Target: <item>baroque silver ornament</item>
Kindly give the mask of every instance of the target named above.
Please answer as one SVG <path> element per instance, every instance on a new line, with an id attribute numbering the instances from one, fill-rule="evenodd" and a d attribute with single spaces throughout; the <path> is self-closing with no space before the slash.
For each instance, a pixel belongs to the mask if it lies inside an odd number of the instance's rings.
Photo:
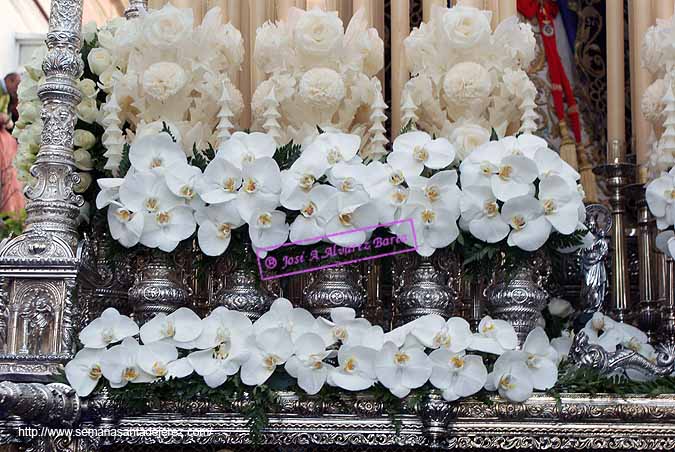
<path id="1" fill-rule="evenodd" d="M 312 282 L 304 289 L 303 306 L 316 316 L 322 316 L 330 319 L 330 309 L 338 307 L 346 307 L 354 309 L 359 316 L 364 307 L 367 299 L 359 274 L 354 266 L 348 265 L 341 265 L 322 269 L 312 275 Z"/>

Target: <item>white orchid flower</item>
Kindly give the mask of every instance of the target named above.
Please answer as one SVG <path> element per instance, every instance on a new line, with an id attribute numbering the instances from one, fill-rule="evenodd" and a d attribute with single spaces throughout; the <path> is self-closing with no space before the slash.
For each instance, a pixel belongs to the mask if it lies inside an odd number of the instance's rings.
<path id="1" fill-rule="evenodd" d="M 199 209 L 195 213 L 195 218 L 199 226 L 197 235 L 200 248 L 205 255 L 212 256 L 222 255 L 228 248 L 233 230 L 238 228 L 244 224 L 244 220 L 240 216 L 234 202 L 230 201 L 219 204 L 210 205 Z"/>
<path id="2" fill-rule="evenodd" d="M 438 349 L 431 352 L 429 356 L 432 364 L 432 373 L 429 380 L 432 385 L 442 391 L 443 398 L 447 401 L 454 401 L 460 398 L 470 396 L 480 391 L 484 386 L 487 380 L 488 373 L 481 357 L 476 355 L 466 355 L 465 352 L 454 353 L 447 349 Z"/>
<path id="3" fill-rule="evenodd" d="M 160 341 L 168 343 L 180 348 L 188 349 L 192 347 L 192 342 L 200 336 L 203 327 L 200 317 L 187 307 L 182 307 L 170 314 L 160 313 L 157 314 L 140 328 L 140 337 L 144 344 L 149 344 Z"/>
<path id="4" fill-rule="evenodd" d="M 485 387 L 488 391 L 498 391 L 501 396 L 513 402 L 524 402 L 532 395 L 534 387 L 532 375 L 525 362 L 524 358 L 524 353 L 519 351 L 507 351 L 498 358 L 493 367 L 493 371 L 487 376 Z"/>
<path id="5" fill-rule="evenodd" d="M 186 358 L 178 359 L 178 352 L 175 346 L 171 344 L 162 342 L 157 342 L 140 346 L 138 353 L 138 364 L 144 372 L 155 377 L 168 379 L 173 378 L 185 378 L 193 372 L 193 367 Z"/>
<path id="6" fill-rule="evenodd" d="M 550 345 L 549 339 L 542 327 L 537 327 L 529 333 L 522 347 L 522 351 L 525 355 L 526 364 L 532 376 L 533 386 L 535 389 L 546 390 L 554 386 L 558 378 L 558 368 L 559 356 L 555 348 Z"/>
<path id="7" fill-rule="evenodd" d="M 97 209 L 101 210 L 113 202 L 119 200 L 119 189 L 124 181 L 124 178 L 98 178 L 97 182 L 101 190 L 98 194 L 96 200 L 96 205 Z"/>
<path id="8" fill-rule="evenodd" d="M 178 164 L 187 164 L 187 158 L 185 153 L 178 144 L 174 143 L 171 137 L 165 133 L 161 133 L 154 135 L 148 135 L 136 139 L 129 149 L 129 159 L 133 168 L 140 172 L 155 172 L 162 173 L 172 166 Z"/>
<path id="9" fill-rule="evenodd" d="M 411 187 L 411 193 L 410 202 L 413 203 L 418 202 L 418 203 L 435 207 L 440 207 L 456 213 L 459 217 L 461 192 L 457 184 L 458 177 L 456 170 L 441 171 L 428 178 L 421 176 L 412 176 L 407 178 L 408 187 Z"/>
<path id="10" fill-rule="evenodd" d="M 249 217 L 248 224 L 249 234 L 252 243 L 255 248 L 262 248 L 266 250 L 283 245 L 288 237 L 289 231 L 289 227 L 286 221 L 286 214 L 277 210 L 258 209 Z"/>
<path id="11" fill-rule="evenodd" d="M 236 199 L 238 191 L 242 184 L 241 170 L 229 161 L 225 159 L 216 158 L 209 163 L 206 168 L 201 182 L 198 187 L 200 197 L 205 202 L 211 204 L 217 204 L 230 201 Z"/>
<path id="12" fill-rule="evenodd" d="M 358 157 L 350 161 L 338 163 L 328 170 L 327 174 L 327 178 L 330 184 L 342 192 L 351 192 L 358 189 L 362 191 L 365 187 L 365 182 L 367 178 L 367 168 L 362 162 L 358 161 Z"/>
<path id="13" fill-rule="evenodd" d="M 500 145 L 504 147 L 509 154 L 514 155 L 523 155 L 534 160 L 536 153 L 542 149 L 548 149 L 548 142 L 542 138 L 532 134 L 521 134 L 518 136 L 507 136 L 499 140 Z"/>
<path id="14" fill-rule="evenodd" d="M 111 344 L 121 341 L 126 338 L 138 334 L 139 329 L 136 323 L 128 317 L 120 314 L 117 309 L 110 307 L 104 310 L 100 316 L 89 323 L 79 334 L 79 340 L 86 348 L 99 349 L 104 348 Z"/>
<path id="15" fill-rule="evenodd" d="M 472 339 L 470 349 L 478 351 L 500 355 L 509 350 L 514 350 L 518 345 L 518 340 L 517 335 L 512 325 L 506 321 L 485 316 L 480 322 L 478 326 L 478 331 L 474 335 Z"/>
<path id="16" fill-rule="evenodd" d="M 123 183 L 119 188 L 120 202 L 131 211 L 136 212 L 143 212 L 153 214 L 158 212 L 167 211 L 184 203 L 183 199 L 173 194 L 168 187 L 162 174 L 151 172 L 134 172 L 133 174 L 126 176 Z"/>
<path id="17" fill-rule="evenodd" d="M 124 246 L 128 248 L 135 246 L 139 242 L 143 232 L 144 226 L 144 214 L 139 212 L 134 212 L 119 203 L 115 201 L 110 204 L 107 212 L 107 216 L 110 233 L 112 238 Z"/>
<path id="18" fill-rule="evenodd" d="M 409 202 L 401 209 L 401 218 L 413 220 L 415 235 L 411 234 L 409 223 L 398 223 L 390 228 L 393 233 L 400 237 L 401 241 L 410 246 L 417 246 L 417 253 L 423 256 L 430 256 L 439 248 L 443 248 L 451 244 L 459 236 L 459 230 L 457 223 L 460 213 L 451 211 L 442 207 L 438 207 Z"/>
<path id="19" fill-rule="evenodd" d="M 246 133 L 237 131 L 226 141 L 220 145 L 215 158 L 222 158 L 228 161 L 240 170 L 245 166 L 261 158 L 270 158 L 274 156 L 277 146 L 273 138 L 269 135 L 258 132 Z"/>
<path id="20" fill-rule="evenodd" d="M 317 394 L 326 382 L 329 373 L 334 367 L 324 361 L 331 353 L 326 350 L 326 345 L 319 335 L 312 333 L 304 333 L 296 342 L 294 348 L 294 355 L 289 358 L 285 365 L 286 372 L 292 377 L 297 379 L 299 387 L 304 390 L 307 394 L 312 395 Z"/>
<path id="21" fill-rule="evenodd" d="M 102 374 L 108 381 L 111 387 L 116 388 L 120 388 L 126 386 L 128 382 L 135 383 L 147 383 L 154 380 L 155 377 L 143 371 L 138 364 L 138 355 L 140 350 L 140 346 L 136 340 L 132 338 L 125 338 L 122 343 L 105 350 L 100 360 L 101 370 Z"/>
<path id="22" fill-rule="evenodd" d="M 564 319 L 568 317 L 574 313 L 575 309 L 569 301 L 559 298 L 554 297 L 548 302 L 547 308 L 550 314 L 557 317 Z"/>
<path id="23" fill-rule="evenodd" d="M 430 314 L 417 319 L 410 331 L 425 347 L 436 349 L 441 348 L 447 349 L 454 353 L 458 353 L 467 349 L 471 344 L 473 336 L 469 325 L 467 321 L 458 317 L 453 317 L 447 320 L 436 314 Z"/>
<path id="24" fill-rule="evenodd" d="M 535 162 L 537 166 L 540 179 L 550 176 L 557 176 L 563 178 L 571 187 L 576 189 L 578 180 L 580 179 L 579 173 L 560 157 L 558 153 L 549 148 L 542 148 L 537 150 L 533 158 L 531 157 Z"/>
<path id="25" fill-rule="evenodd" d="M 671 257 L 675 256 L 675 232 L 672 230 L 666 230 L 668 231 L 663 231 L 658 234 L 655 239 L 655 244 L 658 250 L 666 255 Z"/>
<path id="26" fill-rule="evenodd" d="M 504 203 L 501 214 L 502 220 L 510 225 L 512 229 L 509 234 L 507 242 L 509 246 L 515 246 L 526 251 L 535 251 L 543 246 L 549 238 L 552 228 L 551 224 L 546 218 L 544 209 L 537 199 L 530 195 L 515 197 Z"/>
<path id="27" fill-rule="evenodd" d="M 65 375 L 70 385 L 80 397 L 86 397 L 95 389 L 102 375 L 101 364 L 102 357 L 105 350 L 101 349 L 84 348 L 77 353 L 74 358 L 65 365 Z"/>
<path id="28" fill-rule="evenodd" d="M 365 190 L 359 188 L 349 192 L 338 191 L 334 198 L 335 208 L 334 215 L 326 221 L 325 232 L 328 236 L 328 240 L 340 246 L 357 246 L 363 244 L 368 238 L 372 234 L 372 230 L 362 228 L 374 227 L 379 224 L 379 215 L 377 210 L 374 206 L 370 197 Z"/>
<path id="29" fill-rule="evenodd" d="M 387 342 L 383 346 L 382 350 L 376 355 L 375 368 L 377 378 L 383 385 L 389 389 L 392 394 L 400 398 L 407 396 L 411 390 L 422 386 L 428 381 L 432 371 L 432 365 L 430 360 L 423 350 L 415 348 L 401 349 L 391 342 Z"/>
<path id="30" fill-rule="evenodd" d="M 377 161 L 373 161 L 366 166 L 365 174 L 364 187 L 373 199 L 380 199 L 386 197 L 395 191 L 398 191 L 406 180 L 402 171 L 395 168 L 391 165 Z"/>
<path id="31" fill-rule="evenodd" d="M 185 204 L 195 208 L 203 205 L 201 198 L 198 195 L 198 190 L 203 178 L 201 170 L 197 167 L 182 163 L 171 166 L 165 173 L 165 178 L 167 186 L 173 194 L 184 200 Z"/>
<path id="32" fill-rule="evenodd" d="M 272 304 L 269 310 L 260 317 L 253 325 L 253 332 L 257 335 L 264 334 L 264 331 L 269 329 L 282 328 L 288 332 L 293 342 L 297 341 L 299 337 L 306 333 L 310 332 L 314 329 L 315 319 L 310 312 L 303 308 L 297 308 L 292 305 L 290 301 L 284 298 L 278 298 Z"/>
<path id="33" fill-rule="evenodd" d="M 656 217 L 658 229 L 664 229 L 675 223 L 675 167 L 670 172 L 659 177 L 650 182 L 647 186 L 645 195 L 651 213 Z"/>
<path id="34" fill-rule="evenodd" d="M 279 205 L 279 197 L 281 189 L 281 174 L 277 163 L 272 158 L 265 157 L 257 159 L 253 162 L 244 166 L 242 173 L 242 185 L 237 195 L 236 204 L 242 218 L 246 219 L 254 211 L 258 209 L 273 209 Z"/>
<path id="35" fill-rule="evenodd" d="M 361 139 L 358 135 L 335 132 L 326 132 L 317 136 L 303 151 L 303 156 L 315 160 L 318 165 L 325 166 L 331 168 L 341 162 L 348 162 L 356 157 L 361 144 Z"/>
<path id="36" fill-rule="evenodd" d="M 250 337 L 248 345 L 250 351 L 250 355 L 247 361 L 242 364 L 240 375 L 242 382 L 247 385 L 256 386 L 263 384 L 274 372 L 277 366 L 282 365 L 290 358 L 293 352 L 293 342 L 289 333 L 285 328 L 272 328 Z"/>
<path id="37" fill-rule="evenodd" d="M 334 202 L 336 196 L 338 192 L 336 188 L 328 185 L 315 185 L 306 196 L 304 203 L 299 209 L 300 213 L 293 222 L 290 227 L 290 238 L 291 242 L 306 245 L 316 243 L 323 239 L 324 232 L 324 228 L 327 221 L 336 215 L 336 206 Z"/>
<path id="38" fill-rule="evenodd" d="M 500 214 L 500 210 L 497 200 L 489 187 L 477 185 L 466 187 L 462 190 L 462 195 L 460 200 L 461 212 L 460 226 L 464 229 L 468 229 L 473 236 L 488 243 L 497 243 L 506 237 L 510 231 L 509 225 L 503 220 Z"/>
<path id="39" fill-rule="evenodd" d="M 445 138 L 432 139 L 430 135 L 425 132 L 418 131 L 414 131 L 399 135 L 394 141 L 393 146 L 393 152 L 388 155 L 386 162 L 396 169 L 401 170 L 406 178 L 413 176 L 419 176 L 425 168 L 436 169 L 442 169 L 447 167 L 454 161 L 456 153 L 454 146 Z"/>
<path id="40" fill-rule="evenodd" d="M 621 343 L 624 337 L 620 329 L 619 323 L 597 311 L 587 322 L 583 329 L 584 333 L 588 336 L 588 340 L 589 344 L 595 344 L 600 346 L 610 352 L 616 351 L 617 346 Z"/>
<path id="41" fill-rule="evenodd" d="M 532 193 L 533 188 L 532 184 L 539 174 L 535 161 L 523 155 L 514 155 L 507 150 L 501 142 L 489 142 L 472 152 L 460 165 L 462 187 L 468 187 L 476 185 L 490 186 L 496 198 L 501 201 L 506 201 L 512 198 Z"/>
<path id="42" fill-rule="evenodd" d="M 330 371 L 328 383 L 349 391 L 358 391 L 366 389 L 374 385 L 377 380 L 377 376 L 375 370 L 375 362 L 378 352 L 371 348 L 359 346 L 342 346 L 338 351 L 338 366 Z"/>
<path id="43" fill-rule="evenodd" d="M 560 233 L 566 235 L 572 234 L 577 228 L 579 221 L 578 216 L 579 206 L 583 205 L 576 189 L 571 187 L 562 177 L 553 175 L 545 177 L 540 180 L 538 198 L 543 209 L 546 220 Z"/>
<path id="44" fill-rule="evenodd" d="M 207 317 L 202 320 L 202 331 L 200 335 L 194 342 L 195 347 L 201 349 L 209 349 L 225 342 L 230 342 L 234 340 L 243 340 L 253 333 L 251 320 L 245 314 L 219 306 L 212 311 Z"/>
<path id="45" fill-rule="evenodd" d="M 192 235 L 196 228 L 196 223 L 193 210 L 187 206 L 180 206 L 167 210 L 163 210 L 153 213 L 145 213 L 143 231 L 139 241 L 145 246 L 151 248 L 158 248 L 165 252 L 172 252 L 178 245 L 181 241 L 186 239 Z"/>
<path id="46" fill-rule="evenodd" d="M 354 309 L 346 307 L 338 307 L 330 309 L 330 320 L 320 317 L 318 318 L 314 327 L 315 332 L 319 334 L 327 345 L 331 345 L 337 342 L 346 345 L 359 345 L 363 343 L 363 337 L 370 334 L 378 334 L 371 330 L 372 324 L 366 319 L 361 317 L 357 318 Z"/>
<path id="47" fill-rule="evenodd" d="M 281 172 L 282 188 L 281 187 L 280 201 L 283 206 L 292 210 L 300 210 L 306 203 L 310 192 L 315 186 L 315 182 L 324 175 L 329 165 L 324 161 L 318 158 L 312 158 L 307 154 L 303 154 L 291 165 L 290 169 Z"/>

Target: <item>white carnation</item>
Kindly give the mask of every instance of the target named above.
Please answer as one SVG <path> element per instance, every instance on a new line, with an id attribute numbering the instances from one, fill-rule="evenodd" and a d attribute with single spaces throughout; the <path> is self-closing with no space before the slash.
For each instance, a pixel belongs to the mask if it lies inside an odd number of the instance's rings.
<path id="1" fill-rule="evenodd" d="M 296 23 L 293 32 L 294 45 L 296 50 L 304 59 L 318 64 L 323 62 L 327 59 L 334 59 L 339 56 L 343 40 L 344 34 L 343 24 L 336 11 L 325 12 L 317 8 L 303 13 Z"/>
<path id="2" fill-rule="evenodd" d="M 289 44 L 286 28 L 286 24 L 282 22 L 277 24 L 271 22 L 267 22 L 257 29 L 254 50 L 254 60 L 257 66 L 267 73 L 271 73 L 284 68 L 285 64 L 284 57 Z"/>
<path id="3" fill-rule="evenodd" d="M 482 65 L 472 62 L 462 62 L 453 66 L 448 72 L 444 78 L 443 83 L 443 93 L 445 100 L 448 104 L 455 105 L 462 107 L 485 103 L 492 90 L 492 81 L 489 73 Z"/>
<path id="4" fill-rule="evenodd" d="M 517 17 L 513 16 L 499 23 L 493 35 L 493 42 L 498 45 L 505 47 L 511 62 L 516 63 L 522 68 L 527 69 L 536 56 L 536 42 L 533 30 L 529 23 L 521 23 Z"/>
<path id="5" fill-rule="evenodd" d="M 316 68 L 308 71 L 303 75 L 299 83 L 299 94 L 304 101 L 313 107 L 323 110 L 332 110 L 337 108 L 344 98 L 346 92 L 344 83 L 340 75 L 336 72 L 330 69 L 324 68 Z"/>
<path id="6" fill-rule="evenodd" d="M 485 44 L 489 39 L 491 32 L 491 13 L 487 11 L 482 11 L 476 8 L 459 5 L 447 10 L 442 18 L 443 30 L 449 47 L 459 49 L 467 49 Z"/>
<path id="7" fill-rule="evenodd" d="M 90 69 L 94 74 L 99 75 L 104 72 L 112 66 L 112 56 L 109 51 L 103 48 L 93 48 L 89 53 L 87 57 L 87 61 Z"/>
<path id="8" fill-rule="evenodd" d="M 457 158 L 461 161 L 465 159 L 472 151 L 483 144 L 487 143 L 490 139 L 490 131 L 485 127 L 477 123 L 468 121 L 464 121 L 454 126 L 449 137 L 450 140 L 455 147 L 457 154 Z"/>
<path id="9" fill-rule="evenodd" d="M 376 29 L 368 29 L 368 35 L 369 45 L 367 53 L 364 60 L 364 71 L 368 76 L 372 76 L 378 73 L 384 66 L 384 45 L 383 41 L 379 36 Z"/>
<path id="10" fill-rule="evenodd" d="M 181 66 L 172 62 L 160 62 L 152 65 L 147 69 L 143 75 L 142 82 L 143 88 L 146 93 L 156 99 L 162 101 L 176 94 L 185 86 L 188 81 L 188 76 Z"/>
<path id="11" fill-rule="evenodd" d="M 659 72 L 664 57 L 662 48 L 665 35 L 663 26 L 651 26 L 644 35 L 642 49 L 642 65 L 651 72 L 655 73 Z"/>
<path id="12" fill-rule="evenodd" d="M 179 9 L 169 3 L 159 10 L 150 12 L 144 19 L 143 24 L 143 33 L 145 38 L 151 46 L 161 48 L 169 48 L 173 47 L 178 43 L 184 40 L 191 34 L 193 26 L 193 12 L 190 8 L 183 9 Z"/>

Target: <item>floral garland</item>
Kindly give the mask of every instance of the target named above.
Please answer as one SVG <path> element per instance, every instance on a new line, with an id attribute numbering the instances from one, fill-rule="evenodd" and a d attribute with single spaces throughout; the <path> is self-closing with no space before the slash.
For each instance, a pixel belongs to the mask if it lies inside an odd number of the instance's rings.
<path id="1" fill-rule="evenodd" d="M 401 99 L 402 123 L 414 122 L 420 128 L 436 136 L 448 138 L 455 146 L 460 160 L 466 158 L 472 150 L 490 140 L 492 129 L 501 137 L 519 133 L 533 133 L 536 129 L 535 95 L 536 88 L 525 72 L 535 55 L 536 44 L 530 24 L 520 22 L 516 16 L 506 19 L 492 32 L 490 23 L 491 12 L 460 4 L 450 8 L 434 7 L 429 21 L 414 29 L 404 42 L 407 65 L 413 76 L 405 85 Z"/>
<path id="2" fill-rule="evenodd" d="M 345 30 L 342 22 L 335 11 L 325 12 L 317 8 L 307 11 L 291 7 L 288 20 L 263 24 L 257 31 L 253 58 L 258 67 L 270 77 L 258 86 L 252 98 L 253 130 L 263 130 L 274 137 L 278 145 L 293 142 L 304 145 L 317 135 L 316 125 L 327 131 L 340 131 L 358 135 L 361 141 L 360 156 L 367 160 L 375 160 L 384 155 L 387 142 L 384 125 L 386 118 L 381 84 L 375 76 L 384 66 L 384 44 L 374 28 L 368 28 L 363 8 L 356 12 Z"/>

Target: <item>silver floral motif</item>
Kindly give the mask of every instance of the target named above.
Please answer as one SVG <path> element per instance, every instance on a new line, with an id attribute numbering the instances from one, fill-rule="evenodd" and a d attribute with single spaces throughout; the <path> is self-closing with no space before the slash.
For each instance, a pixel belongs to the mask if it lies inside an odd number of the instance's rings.
<path id="1" fill-rule="evenodd" d="M 231 310 L 239 311 L 244 313 L 253 320 L 259 318 L 262 314 L 268 310 L 274 298 L 270 293 L 259 284 L 258 279 L 252 270 L 241 268 L 236 268 L 230 273 L 225 276 L 225 285 L 215 297 L 215 302 L 216 306 L 223 306 Z"/>
<path id="2" fill-rule="evenodd" d="M 323 269 L 312 275 L 312 282 L 304 289 L 303 306 L 316 316 L 330 317 L 330 309 L 337 307 L 348 307 L 354 309 L 359 315 L 366 303 L 366 293 L 354 266 L 342 265 Z"/>
<path id="3" fill-rule="evenodd" d="M 550 296 L 544 288 L 545 283 L 550 274 L 550 266 L 547 259 L 540 254 L 534 254 L 527 261 L 519 262 L 509 275 L 505 269 L 501 269 L 494 274 L 492 283 L 486 289 L 487 311 L 490 316 L 511 322 L 518 336 L 519 344 L 522 345 L 530 331 L 543 322 L 542 313 Z"/>

